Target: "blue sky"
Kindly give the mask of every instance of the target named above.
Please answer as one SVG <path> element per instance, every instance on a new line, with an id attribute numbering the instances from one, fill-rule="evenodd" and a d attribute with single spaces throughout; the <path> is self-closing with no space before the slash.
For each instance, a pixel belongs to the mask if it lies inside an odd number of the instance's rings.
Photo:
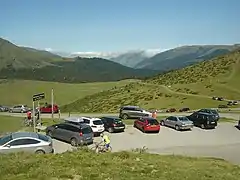
<path id="1" fill-rule="evenodd" d="M 195 44 L 229 44 L 240 43 L 240 13 L 239 9 L 240 5 L 240 0 L 165 0 L 167 1 L 159 0 L 20 0 L 1 0 L 0 5 L 0 36 L 9 40 L 19 45 L 29 46 L 42 49 L 47 48 L 51 48 L 55 50 L 68 52 L 87 51 L 105 52 L 110 51 L 122 51 L 134 49 L 153 49 L 157 48 L 166 49 L 173 48 L 180 45 Z"/>

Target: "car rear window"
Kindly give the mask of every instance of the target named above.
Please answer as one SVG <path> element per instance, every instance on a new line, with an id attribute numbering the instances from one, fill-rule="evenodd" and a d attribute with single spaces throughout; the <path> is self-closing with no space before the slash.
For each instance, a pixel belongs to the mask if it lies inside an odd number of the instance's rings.
<path id="1" fill-rule="evenodd" d="M 49 138 L 47 136 L 40 134 L 38 134 L 39 139 L 47 142 L 49 141 Z"/>
<path id="2" fill-rule="evenodd" d="M 149 119 L 147 120 L 150 125 L 158 125 L 160 123 L 155 119 Z"/>
<path id="3" fill-rule="evenodd" d="M 12 135 L 6 135 L 8 136 L 4 136 L 0 138 L 0 145 L 3 145 L 12 140 Z"/>
<path id="4" fill-rule="evenodd" d="M 93 123 L 95 125 L 103 125 L 103 122 L 100 120 L 94 120 Z"/>
<path id="5" fill-rule="evenodd" d="M 182 121 L 188 121 L 190 120 L 186 117 L 179 117 L 179 120 Z"/>
<path id="6" fill-rule="evenodd" d="M 82 129 L 82 133 L 84 134 L 88 134 L 92 133 L 92 128 L 90 127 L 86 127 Z"/>
<path id="7" fill-rule="evenodd" d="M 123 122 L 122 121 L 121 119 L 120 119 L 114 119 L 114 123 L 118 124 Z"/>

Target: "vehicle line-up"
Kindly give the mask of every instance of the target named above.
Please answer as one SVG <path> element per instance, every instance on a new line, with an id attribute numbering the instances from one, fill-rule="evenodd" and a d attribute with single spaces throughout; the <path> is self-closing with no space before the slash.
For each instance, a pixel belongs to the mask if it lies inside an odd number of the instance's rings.
<path id="1" fill-rule="evenodd" d="M 194 112 L 188 116 L 170 116 L 166 118 L 159 121 L 154 117 L 152 117 L 152 113 L 142 109 L 137 106 L 123 106 L 120 110 L 119 117 L 106 116 L 98 118 L 88 117 L 83 117 L 79 116 L 65 118 L 63 122 L 52 125 L 46 128 L 46 135 L 41 135 L 37 133 L 21 132 L 12 133 L 4 136 L 0 138 L 0 153 L 6 153 L 11 152 L 24 151 L 38 153 L 53 153 L 52 142 L 52 137 L 69 143 L 73 146 L 93 144 L 94 135 L 95 136 L 99 135 L 105 131 L 108 131 L 109 133 L 120 132 L 124 132 L 126 127 L 122 119 L 127 119 L 134 118 L 133 123 L 133 127 L 138 129 L 144 133 L 151 132 L 159 133 L 161 130 L 161 126 L 164 126 L 176 129 L 177 131 L 184 130 L 191 130 L 195 125 L 204 129 L 209 128 L 214 128 L 218 125 L 219 115 L 216 110 L 208 109 L 202 109 L 198 111 Z"/>

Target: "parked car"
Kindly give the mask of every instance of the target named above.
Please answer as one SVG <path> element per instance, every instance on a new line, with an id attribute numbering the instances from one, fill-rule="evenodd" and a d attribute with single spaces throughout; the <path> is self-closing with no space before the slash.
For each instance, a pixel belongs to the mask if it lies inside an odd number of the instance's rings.
<path id="1" fill-rule="evenodd" d="M 229 101 L 227 104 L 228 106 L 237 105 L 238 103 L 238 101 Z"/>
<path id="2" fill-rule="evenodd" d="M 222 97 L 217 97 L 218 102 L 219 101 L 223 101 L 225 99 Z"/>
<path id="3" fill-rule="evenodd" d="M 189 129 L 190 131 L 193 127 L 194 126 L 192 121 L 191 121 L 185 116 L 172 116 L 168 117 L 160 122 L 162 126 L 166 126 L 174 128 L 178 131 L 180 130 L 184 130 Z"/>
<path id="4" fill-rule="evenodd" d="M 70 117 L 65 119 L 65 122 L 68 122 L 74 124 L 79 124 L 84 123 L 88 125 L 92 128 L 94 135 L 100 135 L 105 129 L 104 130 L 104 125 L 101 119 L 99 118 L 83 117 Z"/>
<path id="5" fill-rule="evenodd" d="M 58 113 L 59 112 L 59 108 L 58 105 L 54 104 L 53 106 L 53 110 L 52 107 L 52 105 L 51 104 L 47 104 L 47 105 L 40 107 L 40 112 L 43 113 L 52 113 L 52 109 L 54 113 Z"/>
<path id="6" fill-rule="evenodd" d="M 135 118 L 144 117 L 148 117 L 152 116 L 152 113 L 140 108 L 139 106 L 124 106 L 120 108 L 120 110 L 119 117 L 123 119 Z"/>
<path id="7" fill-rule="evenodd" d="M 218 97 L 215 96 L 211 98 L 214 100 L 218 100 Z"/>
<path id="8" fill-rule="evenodd" d="M 197 112 L 207 113 L 210 114 L 215 115 L 216 120 L 218 121 L 220 119 L 219 112 L 218 114 L 217 110 L 213 109 L 201 109 Z"/>
<path id="9" fill-rule="evenodd" d="M 12 108 L 9 108 L 9 112 L 12 113 L 25 113 L 29 111 L 30 110 L 32 109 L 30 108 L 26 105 L 15 105 L 17 106 L 13 106 Z"/>
<path id="10" fill-rule="evenodd" d="M 190 111 L 190 108 L 186 107 L 181 109 L 180 108 L 179 112 L 185 112 Z"/>
<path id="11" fill-rule="evenodd" d="M 52 144 L 52 139 L 49 137 L 45 135 L 37 133 L 31 132 L 14 132 L 16 133 L 11 133 L 4 136 L 0 138 L 0 153 L 6 153 L 25 152 L 42 154 L 49 153 L 53 153 L 54 151 Z"/>
<path id="12" fill-rule="evenodd" d="M 139 129 L 143 131 L 144 133 L 147 132 L 155 132 L 159 133 L 160 129 L 160 125 L 158 121 L 155 119 L 151 117 L 142 117 L 138 118 L 138 119 L 134 121 L 134 127 Z"/>
<path id="13" fill-rule="evenodd" d="M 240 121 L 239 119 L 237 126 L 238 129 L 240 129 Z"/>
<path id="14" fill-rule="evenodd" d="M 222 105 L 224 104 L 220 105 L 219 104 L 218 108 L 228 108 L 228 106 L 226 105 Z"/>
<path id="15" fill-rule="evenodd" d="M 104 125 L 105 130 L 106 130 L 111 133 L 116 132 L 124 132 L 125 128 L 125 125 L 121 119 L 117 117 L 103 117 L 99 118 L 101 119 Z"/>
<path id="16" fill-rule="evenodd" d="M 171 108 L 166 110 L 167 113 L 175 112 L 178 111 L 174 108 Z"/>
<path id="17" fill-rule="evenodd" d="M 0 105 L 0 112 L 8 112 L 9 110 L 10 109 L 6 106 L 4 106 Z"/>
<path id="18" fill-rule="evenodd" d="M 55 124 L 46 128 L 46 134 L 51 137 L 54 138 L 64 141 L 68 142 L 73 146 L 83 145 L 88 144 L 92 144 L 93 142 L 93 133 L 92 128 L 88 125 L 83 123 L 75 125 L 76 124 L 66 123 L 62 123 L 58 124 Z"/>
<path id="19" fill-rule="evenodd" d="M 215 117 L 215 115 L 201 112 L 195 112 L 193 113 L 189 116 L 187 116 L 189 120 L 191 120 L 193 122 L 194 126 L 197 126 L 203 128 L 201 129 L 214 128 L 217 126 L 217 121 Z"/>

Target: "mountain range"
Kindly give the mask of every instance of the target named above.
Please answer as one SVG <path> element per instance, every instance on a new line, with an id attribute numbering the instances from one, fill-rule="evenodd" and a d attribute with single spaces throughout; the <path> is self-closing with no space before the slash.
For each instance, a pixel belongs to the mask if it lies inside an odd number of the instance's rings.
<path id="1" fill-rule="evenodd" d="M 69 54 L 68 57 L 78 57 L 76 56 L 85 57 L 98 57 L 106 59 L 123 65 L 129 67 L 137 69 L 144 69 L 157 70 L 160 72 L 165 72 L 170 70 L 182 68 L 192 64 L 213 58 L 217 56 L 226 54 L 240 47 L 239 43 L 234 45 L 199 45 L 183 46 L 167 50 L 156 49 L 150 50 L 152 49 L 146 50 L 134 50 L 126 52 L 106 52 L 108 53 L 100 52 L 78 52 Z M 56 53 L 59 55 L 62 53 Z"/>
<path id="2" fill-rule="evenodd" d="M 158 72 L 153 70 L 146 71 L 130 68 L 109 60 L 101 58 L 83 58 L 79 57 L 73 58 L 65 58 L 46 51 L 25 47 L 21 47 L 17 46 L 6 40 L 0 38 L 0 79 L 12 78 L 16 79 L 35 80 L 53 81 L 62 82 L 84 82 L 107 81 L 115 81 L 124 79 L 141 78 L 154 75 Z"/>
<path id="3" fill-rule="evenodd" d="M 203 61 L 208 60 L 217 56 L 226 54 L 240 47 L 240 44 L 230 45 L 204 45 L 184 46 L 172 49 L 162 52 L 158 49 L 152 50 L 141 50 L 129 51 L 125 53 L 108 53 L 81 52 L 73 53 L 68 56 L 60 56 L 61 52 L 57 53 L 51 50 L 40 50 L 32 48 L 18 46 L 4 39 L 0 38 L 0 78 L 13 78 L 33 80 L 58 81 L 61 82 L 83 82 L 106 81 L 112 81 L 133 78 L 143 78 L 180 68 Z M 105 58 L 100 58 L 104 56 Z"/>

